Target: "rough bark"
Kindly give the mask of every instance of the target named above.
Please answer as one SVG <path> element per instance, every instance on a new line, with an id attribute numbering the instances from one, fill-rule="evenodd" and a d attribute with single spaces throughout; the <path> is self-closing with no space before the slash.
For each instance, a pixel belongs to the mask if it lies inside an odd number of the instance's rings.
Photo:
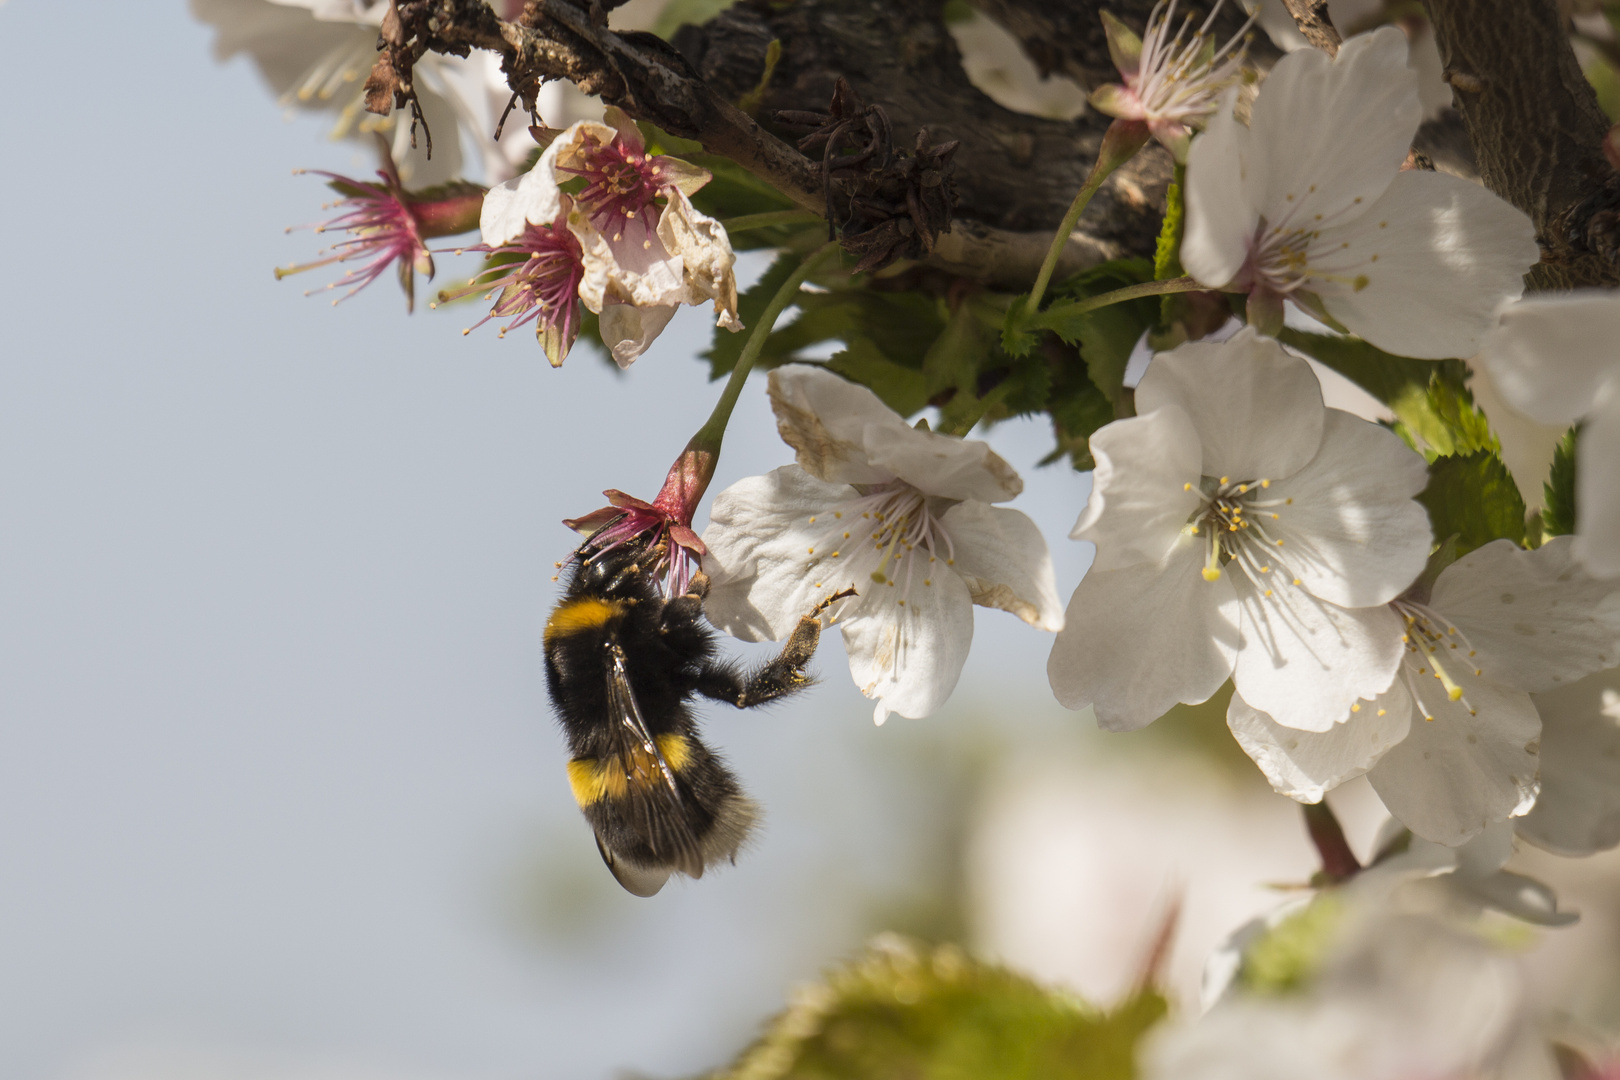
<path id="1" fill-rule="evenodd" d="M 1543 262 L 1528 275 L 1532 289 L 1620 284 L 1620 181 L 1601 149 L 1609 124 L 1579 67 L 1555 0 L 1425 0 L 1457 107 L 1467 127 L 1483 183 L 1532 217 L 1544 250 Z"/>

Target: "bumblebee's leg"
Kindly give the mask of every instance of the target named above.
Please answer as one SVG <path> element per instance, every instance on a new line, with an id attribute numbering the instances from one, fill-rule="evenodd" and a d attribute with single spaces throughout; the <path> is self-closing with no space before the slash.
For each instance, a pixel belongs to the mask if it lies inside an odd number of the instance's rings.
<path id="1" fill-rule="evenodd" d="M 801 619 L 778 655 L 744 678 L 729 665 L 710 665 L 699 679 L 698 690 L 706 696 L 745 708 L 771 701 L 795 692 L 809 685 L 812 680 L 802 672 L 817 650 L 821 629 L 819 614 L 836 601 L 855 595 L 854 589 L 847 589 L 824 600 L 812 612 Z"/>

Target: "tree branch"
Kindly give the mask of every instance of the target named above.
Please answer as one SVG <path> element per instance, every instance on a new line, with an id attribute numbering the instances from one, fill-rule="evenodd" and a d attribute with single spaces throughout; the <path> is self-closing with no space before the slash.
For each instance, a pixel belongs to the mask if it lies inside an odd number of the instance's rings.
<path id="1" fill-rule="evenodd" d="M 1311 45 L 1326 52 L 1331 56 L 1336 56 L 1343 39 L 1330 19 L 1327 0 L 1284 0 L 1284 4 L 1304 37 Z"/>
<path id="2" fill-rule="evenodd" d="M 1531 216 L 1543 248 L 1543 260 L 1527 277 L 1532 289 L 1620 284 L 1620 179 L 1602 154 L 1602 142 L 1610 125 L 1579 67 L 1554 0 L 1425 0 L 1455 102 L 1466 124 L 1484 185 Z"/>

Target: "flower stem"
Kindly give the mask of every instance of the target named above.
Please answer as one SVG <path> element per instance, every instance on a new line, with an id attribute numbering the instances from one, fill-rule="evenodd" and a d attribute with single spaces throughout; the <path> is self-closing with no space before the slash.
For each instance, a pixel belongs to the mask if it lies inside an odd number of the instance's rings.
<path id="1" fill-rule="evenodd" d="M 1075 301 L 1053 305 L 1037 319 L 1035 325 L 1042 325 L 1062 318 L 1081 314 L 1104 307 L 1144 297 L 1202 290 L 1206 288 L 1189 275 L 1168 280 L 1147 282 L 1122 288 Z"/>
<path id="2" fill-rule="evenodd" d="M 777 291 L 750 330 L 748 338 L 718 402 L 708 420 L 693 437 L 690 447 L 706 449 L 717 456 L 729 419 L 748 376 L 779 316 L 794 300 L 807 276 L 839 248 L 835 241 L 824 244 L 809 255 Z"/>
<path id="3" fill-rule="evenodd" d="M 1110 174 L 1133 156 L 1150 137 L 1145 122 L 1116 119 L 1109 127 L 1100 146 L 1097 160 L 1083 185 L 1060 223 L 1027 301 L 1026 310 L 1030 317 L 1037 312 L 1054 273 L 1061 254 L 1085 208 Z"/>
<path id="4" fill-rule="evenodd" d="M 794 210 L 784 210 L 744 215 L 722 220 L 721 223 L 728 233 L 733 233 L 774 226 L 820 224 L 823 220 L 820 216 L 810 211 Z"/>
<path id="5" fill-rule="evenodd" d="M 1336 816 L 1325 800 L 1319 803 L 1301 805 L 1308 833 L 1322 860 L 1321 876 L 1329 883 L 1344 882 L 1363 869 L 1351 849 Z"/>

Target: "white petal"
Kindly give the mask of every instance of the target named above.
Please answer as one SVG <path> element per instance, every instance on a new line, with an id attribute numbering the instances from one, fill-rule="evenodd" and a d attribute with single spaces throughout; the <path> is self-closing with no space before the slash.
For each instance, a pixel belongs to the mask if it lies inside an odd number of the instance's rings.
<path id="1" fill-rule="evenodd" d="M 973 604 L 1009 611 L 1036 628 L 1055 632 L 1063 628 L 1063 607 L 1057 593 L 1052 563 L 1046 542 L 1034 522 L 1023 512 L 970 500 L 947 509 L 941 521 L 954 549 L 954 570 L 968 588 Z"/>
<path id="2" fill-rule="evenodd" d="M 818 537 L 808 520 L 828 507 L 857 495 L 853 488 L 822 482 L 795 466 L 788 466 L 740 481 L 716 495 L 702 539 L 708 550 L 702 567 L 712 580 L 704 611 L 713 624 L 742 640 L 780 640 L 788 634 L 830 591 L 816 586 L 829 584 L 810 572 L 808 551 Z M 871 583 L 864 582 L 861 591 L 864 595 Z"/>
<path id="3" fill-rule="evenodd" d="M 1514 823 L 1518 834 L 1540 847 L 1560 855 L 1578 857 L 1620 846 L 1620 672 L 1610 671 L 1551 692 L 1534 695 L 1533 700 L 1542 719 L 1541 756 L 1541 792 L 1531 812 Z"/>
<path id="4" fill-rule="evenodd" d="M 1607 290 L 1588 290 L 1562 296 L 1537 295 L 1520 301 L 1503 311 L 1498 328 L 1488 338 L 1480 354 L 1503 397 L 1513 406 L 1541 423 L 1564 425 L 1587 413 L 1605 386 L 1620 378 L 1620 357 L 1614 344 L 1620 340 L 1620 294 Z"/>
<path id="5" fill-rule="evenodd" d="M 1363 773 L 1406 735 L 1413 709 L 1409 692 L 1398 682 L 1371 703 L 1365 703 L 1341 723 L 1324 732 L 1305 731 L 1276 724 L 1269 716 L 1253 708 L 1237 693 L 1232 696 L 1227 715 L 1228 726 L 1246 753 L 1255 761 L 1277 792 L 1306 803 L 1320 802 L 1326 792 Z"/>
<path id="6" fill-rule="evenodd" d="M 1186 537 L 1161 562 L 1105 572 L 1089 571 L 1074 593 L 1048 663 L 1049 680 L 1059 702 L 1074 710 L 1093 704 L 1099 726 L 1109 730 L 1132 730 L 1149 724 L 1179 702 L 1194 704 L 1207 700 L 1231 674 L 1238 639 L 1236 603 L 1228 574 L 1211 583 L 1202 579 L 1203 548 L 1193 537 Z"/>
<path id="7" fill-rule="evenodd" d="M 583 210 L 576 205 L 567 215 L 568 228 L 581 243 L 583 272 L 579 287 L 580 298 L 590 310 L 599 312 L 610 303 L 626 303 L 641 307 L 676 306 L 690 301 L 690 293 L 686 285 L 684 262 L 665 248 L 653 225 L 643 218 L 628 219 L 615 225 L 617 230 L 611 237 L 597 229 Z"/>
<path id="8" fill-rule="evenodd" d="M 1342 608 L 1322 600 L 1280 578 L 1275 570 L 1255 582 L 1233 562 L 1226 568 L 1241 608 L 1242 644 L 1233 673 L 1234 685 L 1251 706 L 1270 715 L 1279 725 L 1322 733 L 1351 715 L 1352 705 L 1369 703 L 1391 686 L 1403 653 L 1401 620 L 1387 607 Z"/>
<path id="9" fill-rule="evenodd" d="M 1237 90 L 1228 91 L 1203 133 L 1193 139 L 1187 157 L 1185 202 L 1186 226 L 1179 257 L 1188 273 L 1206 286 L 1218 288 L 1230 283 L 1242 270 L 1260 217 L 1255 200 L 1260 192 L 1247 175 L 1247 161 L 1252 157 L 1251 132 L 1232 115 Z"/>
<path id="10" fill-rule="evenodd" d="M 1255 101 L 1251 121 L 1253 155 L 1250 181 L 1265 192 L 1256 202 L 1271 227 L 1313 228 L 1318 213 L 1328 225 L 1338 224 L 1373 203 L 1396 176 L 1422 118 L 1416 75 L 1409 67 L 1405 34 L 1390 26 L 1378 31 L 1349 38 L 1334 59 L 1314 48 L 1292 53 L 1277 61 Z"/>
<path id="11" fill-rule="evenodd" d="M 1090 541 L 1098 546 L 1091 573 L 1160 561 L 1179 538 L 1189 519 L 1203 501 L 1200 489 L 1202 451 L 1190 418 L 1182 408 L 1171 403 L 1139 416 L 1109 423 L 1091 436 L 1090 449 L 1096 461 L 1092 489 L 1086 506 L 1070 537 Z"/>
<path id="12" fill-rule="evenodd" d="M 796 450 L 798 464 L 812 475 L 825 481 L 852 484 L 876 484 L 894 479 L 894 473 L 873 465 L 866 455 L 865 438 L 868 427 L 905 427 L 905 422 L 869 390 L 817 366 L 789 364 L 769 372 L 768 392 L 781 438 Z"/>
<path id="13" fill-rule="evenodd" d="M 1440 682 L 1427 671 L 1415 677 L 1417 692 L 1433 720 L 1414 715 L 1407 738 L 1388 753 L 1367 773 L 1371 784 L 1389 811 L 1422 838 L 1453 846 L 1462 844 L 1490 825 L 1528 812 L 1536 801 L 1540 719 L 1528 695 L 1473 676 L 1471 671 L 1450 671 L 1465 693 L 1462 701 L 1452 702 Z"/>
<path id="14" fill-rule="evenodd" d="M 629 304 L 609 303 L 601 309 L 599 326 L 601 339 L 620 368 L 627 368 L 640 356 L 663 331 L 677 310 L 676 306 L 655 306 L 637 307 Z"/>
<path id="15" fill-rule="evenodd" d="M 1620 575 L 1620 379 L 1608 389 L 1607 398 L 1590 416 L 1580 432 L 1577 451 L 1577 516 L 1576 557 L 1594 574 L 1605 577 Z"/>
<path id="16" fill-rule="evenodd" d="M 1285 351 L 1279 344 L 1247 327 L 1220 344 L 1193 342 L 1155 356 L 1136 391 L 1137 412 L 1146 413 L 1169 404 L 1180 406 L 1192 420 L 1203 449 L 1202 474 L 1239 481 L 1282 478 L 1299 470 L 1316 455 L 1322 438 L 1323 408 L 1320 384 L 1306 361 Z"/>
<path id="17" fill-rule="evenodd" d="M 1552 537 L 1540 548 L 1530 552 L 1505 538 L 1480 547 L 1446 568 L 1435 584 L 1429 606 L 1452 623 L 1466 640 L 1450 651 L 1460 666 L 1482 669 L 1486 679 L 1534 694 L 1571 684 L 1596 671 L 1620 664 L 1620 590 L 1593 580 L 1574 560 L 1573 537 Z"/>
<path id="18" fill-rule="evenodd" d="M 782 438 L 798 452 L 799 465 L 824 480 L 855 484 L 878 483 L 898 477 L 925 493 L 952 499 L 1000 502 L 1015 497 L 1024 487 L 1015 470 L 983 443 L 914 429 L 867 388 L 848 381 L 819 366 L 793 364 L 770 372 L 769 392 Z"/>
<path id="19" fill-rule="evenodd" d="M 486 193 L 480 216 L 480 226 L 483 243 L 492 246 L 503 245 L 520 236 L 530 224 L 542 225 L 553 223 L 561 212 L 561 192 L 556 179 L 556 159 L 565 140 L 582 125 L 576 124 L 547 147 L 534 168 L 528 172 L 493 187 Z"/>
<path id="20" fill-rule="evenodd" d="M 732 329 L 742 329 L 737 317 L 737 288 L 734 272 L 735 257 L 724 227 L 716 220 L 696 210 L 686 195 L 677 188 L 665 188 L 668 202 L 658 224 L 658 234 L 666 249 L 682 259 L 691 296 L 688 302 L 699 303 L 703 299 L 712 300 L 722 323 Z"/>
<path id="21" fill-rule="evenodd" d="M 879 700 L 874 719 L 880 724 L 889 712 L 912 718 L 926 717 L 944 704 L 956 685 L 971 644 L 973 629 L 972 603 L 966 586 L 958 576 L 946 573 L 933 578 L 931 586 L 921 587 L 914 582 L 903 602 L 899 586 L 867 583 L 863 595 L 849 616 L 839 615 L 852 678 L 865 696 Z"/>
<path id="22" fill-rule="evenodd" d="M 1432 544 L 1428 513 L 1412 498 L 1425 488 L 1428 478 L 1424 460 L 1389 430 L 1332 408 L 1326 411 L 1320 452 L 1302 471 L 1270 485 L 1265 501 L 1293 501 L 1253 512 L 1270 537 L 1284 541 L 1272 557 L 1314 595 L 1346 608 L 1386 604 L 1407 588 L 1423 570 Z"/>
<path id="23" fill-rule="evenodd" d="M 1310 276 L 1301 288 L 1319 293 L 1328 313 L 1373 345 L 1397 355 L 1429 359 L 1473 356 L 1481 347 L 1501 306 L 1521 296 L 1524 273 L 1540 259 L 1534 227 L 1525 214 L 1479 184 L 1441 173 L 1411 170 L 1400 173 L 1367 212 L 1341 227 L 1324 229 L 1307 254 Z"/>

